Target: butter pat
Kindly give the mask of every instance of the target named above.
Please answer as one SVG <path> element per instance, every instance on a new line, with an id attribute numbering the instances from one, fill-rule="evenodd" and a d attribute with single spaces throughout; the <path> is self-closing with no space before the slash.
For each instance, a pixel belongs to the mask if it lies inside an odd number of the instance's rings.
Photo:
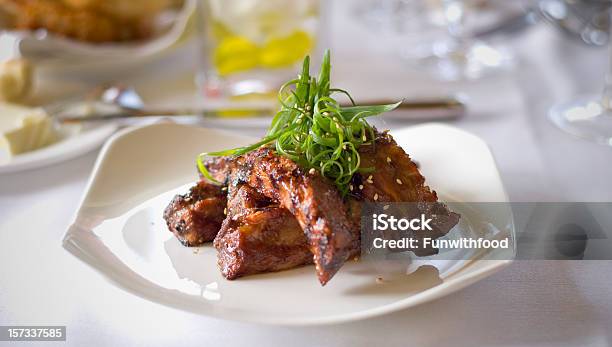
<path id="1" fill-rule="evenodd" d="M 40 108 L 33 108 L 4 103 L 0 103 L 0 149 L 5 149 L 12 155 L 19 154 L 46 146 L 56 141 L 57 137 L 52 120 L 44 110 Z"/>
<path id="2" fill-rule="evenodd" d="M 0 62 L 0 100 L 9 101 L 17 101 L 25 98 L 29 94 L 32 83 L 32 66 L 27 60 L 20 58 Z"/>

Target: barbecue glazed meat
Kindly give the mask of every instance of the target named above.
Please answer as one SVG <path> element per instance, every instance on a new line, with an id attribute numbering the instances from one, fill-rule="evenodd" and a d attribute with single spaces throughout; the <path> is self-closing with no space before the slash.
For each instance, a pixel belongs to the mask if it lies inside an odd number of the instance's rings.
<path id="1" fill-rule="evenodd" d="M 376 202 L 414 202 L 420 204 L 406 204 L 403 211 L 396 211 L 395 214 L 411 215 L 418 217 L 421 213 L 432 218 L 431 226 L 433 230 L 415 232 L 411 235 L 403 235 L 414 239 L 431 238 L 438 238 L 445 235 L 458 223 L 460 216 L 447 208 L 445 204 L 438 202 L 437 193 L 425 185 L 425 179 L 420 173 L 416 165 L 405 152 L 393 139 L 390 135 L 383 133 L 378 133 L 374 146 L 363 146 L 359 149 L 362 168 L 375 168 L 371 173 L 355 174 L 352 180 L 352 194 L 357 200 Z M 426 256 L 439 253 L 437 249 L 422 247 L 410 250 L 418 256 Z M 353 207 L 353 214 L 360 217 L 361 213 L 354 210 L 360 206 Z"/>
<path id="2" fill-rule="evenodd" d="M 352 181 L 353 187 L 352 194 L 356 197 L 370 201 L 389 202 L 437 202 L 437 194 L 425 185 L 425 179 L 420 173 L 418 168 L 402 148 L 395 142 L 391 136 L 385 133 L 378 133 L 374 146 L 370 145 L 361 146 L 359 150 L 361 161 L 360 168 L 373 168 L 372 173 L 355 174 Z M 359 189 L 362 185 L 363 189 Z"/>
<path id="3" fill-rule="evenodd" d="M 271 252 L 276 248 L 264 249 L 252 239 L 269 235 L 269 226 L 277 222 L 267 222 L 273 218 L 286 218 L 287 211 L 294 216 L 306 235 L 310 251 L 314 254 L 314 260 L 320 283 L 325 284 L 346 260 L 360 253 L 360 234 L 361 210 L 364 202 L 423 202 L 415 212 L 436 216 L 432 222 L 433 230 L 419 232 L 414 238 L 425 237 L 437 238 L 445 235 L 458 221 L 459 215 L 452 212 L 442 203 L 437 203 L 437 194 L 425 185 L 425 180 L 403 149 L 386 133 L 377 133 L 375 146 L 365 145 L 360 148 L 361 168 L 374 168 L 371 173 L 357 174 L 353 177 L 351 193 L 345 200 L 341 198 L 335 186 L 317 173 L 307 173 L 289 159 L 278 155 L 269 148 L 262 148 L 238 157 L 224 157 L 211 159 L 205 164 L 214 179 L 228 185 L 229 192 L 228 212 L 232 217 L 227 219 L 215 243 L 220 253 L 219 264 L 226 277 L 233 278 L 251 273 L 285 269 L 303 264 L 300 257 L 308 254 L 297 252 L 297 260 L 274 254 L 269 258 L 263 258 L 262 253 Z M 412 251 L 419 256 L 435 254 L 437 249 L 419 248 Z M 259 258 L 252 256 L 246 259 L 252 264 L 241 264 L 240 254 L 257 254 Z M 269 265 L 266 260 L 276 258 L 276 266 Z M 271 211 L 271 206 L 280 207 L 282 211 Z M 279 242 L 271 241 L 277 246 Z"/>
<path id="4" fill-rule="evenodd" d="M 222 165 L 228 159 L 214 160 L 207 163 L 207 168 L 216 180 L 224 181 L 232 185 L 243 183 L 255 188 L 266 197 L 274 201 L 294 215 L 307 237 L 310 249 L 313 254 L 318 278 L 321 284 L 325 285 L 359 246 L 359 230 L 349 218 L 342 198 L 333 183 L 317 173 L 304 172 L 296 163 L 285 157 L 277 155 L 272 149 L 263 147 L 232 160 L 229 165 Z"/>
<path id="5" fill-rule="evenodd" d="M 180 195 L 176 195 L 164 211 L 164 218 L 170 231 L 173 233 L 182 244 L 189 247 L 202 245 L 203 243 L 212 241 L 217 234 L 225 217 L 224 213 L 227 203 L 226 193 L 222 187 L 201 180 L 186 194 Z"/>
<path id="6" fill-rule="evenodd" d="M 295 217 L 287 210 L 276 205 L 270 205 L 269 199 L 258 193 L 252 188 L 246 185 L 241 185 L 232 189 L 228 203 L 228 214 L 214 242 L 214 246 L 218 251 L 218 264 L 223 276 L 230 280 L 246 275 L 284 270 L 313 263 L 313 256 L 309 249 L 306 237 Z"/>

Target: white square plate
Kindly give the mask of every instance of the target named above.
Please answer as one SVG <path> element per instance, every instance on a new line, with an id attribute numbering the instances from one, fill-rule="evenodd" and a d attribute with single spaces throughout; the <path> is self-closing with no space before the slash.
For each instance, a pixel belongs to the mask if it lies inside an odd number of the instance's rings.
<path id="1" fill-rule="evenodd" d="M 195 158 L 199 152 L 218 150 L 251 143 L 251 139 L 220 131 L 165 123 L 124 130 L 107 142 L 99 157 L 81 205 L 64 239 L 64 247 L 120 287 L 148 300 L 189 311 L 225 319 L 284 325 L 306 325 L 335 323 L 366 318 L 410 307 L 451 293 L 488 276 L 508 264 L 511 260 L 485 260 L 480 255 L 468 260 L 451 261 L 439 268 L 423 267 L 411 274 L 387 278 L 381 283 L 375 280 L 379 274 L 370 264 L 350 262 L 324 287 L 319 286 L 312 266 L 274 273 L 251 276 L 232 281 L 223 279 L 216 265 L 216 251 L 210 245 L 195 249 L 182 247 L 167 229 L 162 217 L 162 211 L 175 193 L 184 191 L 196 178 Z M 428 184 L 437 191 L 443 200 L 478 202 L 506 202 L 507 198 L 492 156 L 486 144 L 475 136 L 448 126 L 432 124 L 409 128 L 392 133 L 397 141 L 420 165 Z M 501 216 L 504 224 L 512 225 L 512 214 Z"/>

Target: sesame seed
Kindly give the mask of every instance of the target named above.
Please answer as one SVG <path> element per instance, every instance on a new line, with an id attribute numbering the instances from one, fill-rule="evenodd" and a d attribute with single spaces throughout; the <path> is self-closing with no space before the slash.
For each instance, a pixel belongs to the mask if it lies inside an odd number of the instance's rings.
<path id="1" fill-rule="evenodd" d="M 365 182 L 372 184 L 373 184 L 373 180 L 369 179 Z"/>
<path id="2" fill-rule="evenodd" d="M 390 157 L 388 157 L 386 158 L 387 162 L 387 163 L 391 163 L 391 161 Z"/>
<path id="3" fill-rule="evenodd" d="M 371 175 L 370 175 L 368 176 L 368 180 L 370 180 L 374 177 Z"/>
<path id="4" fill-rule="evenodd" d="M 224 215 L 227 215 L 227 208 L 224 208 L 224 212 L 223 210 Z"/>
<path id="5" fill-rule="evenodd" d="M 351 157 L 348 157 L 347 160 L 349 162 L 351 162 Z"/>
<path id="6" fill-rule="evenodd" d="M 363 185 L 359 185 L 359 189 L 362 190 L 364 186 Z"/>
<path id="7" fill-rule="evenodd" d="M 400 185 L 402 185 L 403 184 L 401 180 L 400 179 L 396 179 L 396 182 Z"/>
<path id="8" fill-rule="evenodd" d="M 362 138 L 364 142 L 367 141 L 366 135 L 364 134 Z"/>
<path id="9" fill-rule="evenodd" d="M 384 207 L 383 205 L 383 210 L 387 210 L 390 206 L 389 205 L 385 205 Z"/>
<path id="10" fill-rule="evenodd" d="M 314 173 L 315 175 L 316 170 L 313 168 L 312 167 L 309 171 L 309 174 L 313 175 Z"/>
<path id="11" fill-rule="evenodd" d="M 227 191 L 227 187 L 225 186 L 221 188 L 221 191 Z"/>
<path id="12" fill-rule="evenodd" d="M 354 188 L 352 184 L 350 184 L 349 187 L 349 188 L 352 192 Z"/>
<path id="13" fill-rule="evenodd" d="M 378 195 L 376 192 L 373 198 L 376 202 L 378 199 Z"/>

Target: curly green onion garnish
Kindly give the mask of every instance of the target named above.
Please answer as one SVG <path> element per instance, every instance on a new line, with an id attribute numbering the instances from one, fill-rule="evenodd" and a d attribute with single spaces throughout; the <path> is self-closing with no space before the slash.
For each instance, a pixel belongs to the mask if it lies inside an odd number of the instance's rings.
<path id="1" fill-rule="evenodd" d="M 310 60 L 306 55 L 303 64 L 302 71 L 298 78 L 285 83 L 280 89 L 278 96 L 281 108 L 273 119 L 266 135 L 262 140 L 252 145 L 216 152 L 202 153 L 198 155 L 197 164 L 202 175 L 210 180 L 215 181 L 202 162 L 205 156 L 239 156 L 265 145 L 273 145 L 278 153 L 291 159 L 306 171 L 317 170 L 323 176 L 333 180 L 343 197 L 349 192 L 349 185 L 354 173 L 365 169 L 360 167 L 359 147 L 368 144 L 373 145 L 375 138 L 374 128 L 367 122 L 365 118 L 393 110 L 400 105 L 401 101 L 394 104 L 366 106 L 357 106 L 348 92 L 344 90 L 330 87 L 330 51 L 326 50 L 318 78 L 310 76 L 309 68 Z M 353 106 L 343 107 L 331 96 L 335 94 L 342 94 L 349 98 Z"/>

